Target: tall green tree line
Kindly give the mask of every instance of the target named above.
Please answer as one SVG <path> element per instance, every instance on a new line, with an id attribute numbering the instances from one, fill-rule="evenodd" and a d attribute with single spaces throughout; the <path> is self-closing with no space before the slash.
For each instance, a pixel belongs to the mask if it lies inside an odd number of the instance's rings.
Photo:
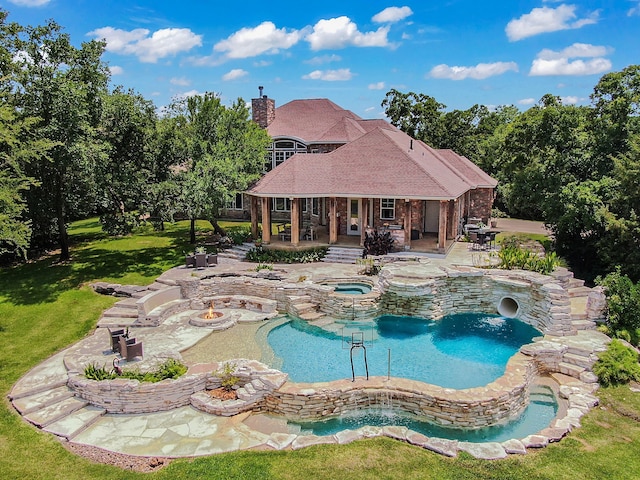
<path id="1" fill-rule="evenodd" d="M 589 106 L 564 105 L 558 96 L 545 94 L 536 105 L 522 112 L 512 105 L 499 107 L 491 111 L 478 104 L 467 110 L 446 111 L 446 106 L 426 94 L 406 93 L 390 90 L 381 104 L 394 125 L 437 148 L 450 148 L 469 158 L 499 180 L 497 206 L 511 216 L 544 221 L 553 230 L 557 252 L 567 259 L 576 273 L 587 279 L 612 271 L 618 265 L 635 280 L 640 279 L 640 225 L 637 199 L 640 179 L 638 143 L 640 135 L 640 66 L 632 65 L 620 71 L 606 74 L 596 83 Z"/>

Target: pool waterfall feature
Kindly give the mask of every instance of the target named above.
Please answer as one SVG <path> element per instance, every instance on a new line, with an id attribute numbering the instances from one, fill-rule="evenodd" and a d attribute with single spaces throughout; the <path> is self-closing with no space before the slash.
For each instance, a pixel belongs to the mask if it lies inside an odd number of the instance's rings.
<path id="1" fill-rule="evenodd" d="M 569 294 L 557 278 L 521 271 L 486 270 L 469 267 L 442 268 L 420 262 L 396 262 L 384 266 L 371 293 L 360 295 L 341 294 L 325 281 L 315 282 L 307 280 L 291 283 L 256 278 L 236 277 L 214 277 L 180 281 L 183 297 L 194 298 L 218 295 L 244 294 L 276 300 L 279 312 L 305 318 L 297 309 L 299 298 L 315 306 L 309 322 L 331 323 L 331 319 L 368 320 L 382 314 L 419 317 L 437 320 L 448 314 L 479 311 L 497 313 L 508 297 L 511 315 L 547 334 L 560 337 L 577 334 L 571 320 Z M 371 377 L 368 381 L 360 378 L 318 383 L 299 383 L 288 381 L 268 396 L 261 411 L 281 415 L 291 419 L 309 419 L 341 414 L 371 403 L 371 398 L 391 398 L 394 405 L 408 412 L 425 417 L 438 425 L 455 425 L 466 428 L 479 428 L 507 421 L 522 412 L 528 402 L 530 386 L 534 384 L 539 375 L 553 371 L 553 366 L 545 365 L 545 355 L 536 355 L 535 349 L 530 348 L 527 354 L 517 353 L 509 360 L 504 376 L 482 387 L 459 390 L 449 389 L 401 378 Z M 362 281 L 359 277 L 340 281 Z"/>

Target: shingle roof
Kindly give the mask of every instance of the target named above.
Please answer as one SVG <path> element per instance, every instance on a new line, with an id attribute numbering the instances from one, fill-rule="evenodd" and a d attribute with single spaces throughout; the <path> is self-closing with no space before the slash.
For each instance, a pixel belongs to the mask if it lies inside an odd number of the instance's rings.
<path id="1" fill-rule="evenodd" d="M 262 196 L 285 197 L 311 197 L 340 196 L 424 199 L 455 199 L 469 190 L 480 187 L 495 187 L 497 182 L 483 172 L 469 160 L 450 150 L 435 150 L 423 143 L 415 140 L 384 122 L 384 127 L 370 123 L 373 128 L 353 141 L 327 154 L 296 154 L 265 175 L 248 193 Z"/>
<path id="2" fill-rule="evenodd" d="M 352 112 L 344 109 L 327 99 L 309 99 L 305 100 L 295 100 L 277 108 L 275 112 L 275 118 L 266 130 L 272 138 L 291 137 L 300 139 L 307 143 L 347 143 L 358 138 L 373 128 L 383 126 L 387 128 L 394 128 L 383 120 L 364 120 Z"/>

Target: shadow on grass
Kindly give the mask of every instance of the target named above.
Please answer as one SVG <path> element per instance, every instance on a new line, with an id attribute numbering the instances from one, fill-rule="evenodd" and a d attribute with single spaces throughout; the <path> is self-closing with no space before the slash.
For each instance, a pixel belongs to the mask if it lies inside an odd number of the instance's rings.
<path id="1" fill-rule="evenodd" d="M 170 232 L 165 231 L 158 234 L 150 234 L 94 242 L 72 248 L 72 261 L 58 264 L 56 256 L 0 271 L 0 295 L 17 305 L 28 305 L 55 301 L 61 293 L 81 286 L 85 283 L 103 279 L 116 282 L 121 278 L 132 276 L 148 283 L 168 269 L 178 265 L 184 261 L 183 252 L 192 248 L 188 243 L 188 237 L 180 228 Z"/>

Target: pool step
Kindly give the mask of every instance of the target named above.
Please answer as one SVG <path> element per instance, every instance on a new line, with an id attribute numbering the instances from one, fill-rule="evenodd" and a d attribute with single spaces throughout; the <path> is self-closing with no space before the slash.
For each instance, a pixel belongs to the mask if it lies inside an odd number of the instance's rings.
<path id="1" fill-rule="evenodd" d="M 291 306 L 295 315 L 300 316 L 303 314 L 308 313 L 317 312 L 319 308 L 319 304 L 308 302 L 304 303 L 294 304 Z"/>
<path id="2" fill-rule="evenodd" d="M 307 312 L 299 315 L 300 318 L 309 322 L 313 322 L 314 323 L 321 319 L 326 318 L 326 314 L 322 312 L 312 311 L 314 312 Z"/>

